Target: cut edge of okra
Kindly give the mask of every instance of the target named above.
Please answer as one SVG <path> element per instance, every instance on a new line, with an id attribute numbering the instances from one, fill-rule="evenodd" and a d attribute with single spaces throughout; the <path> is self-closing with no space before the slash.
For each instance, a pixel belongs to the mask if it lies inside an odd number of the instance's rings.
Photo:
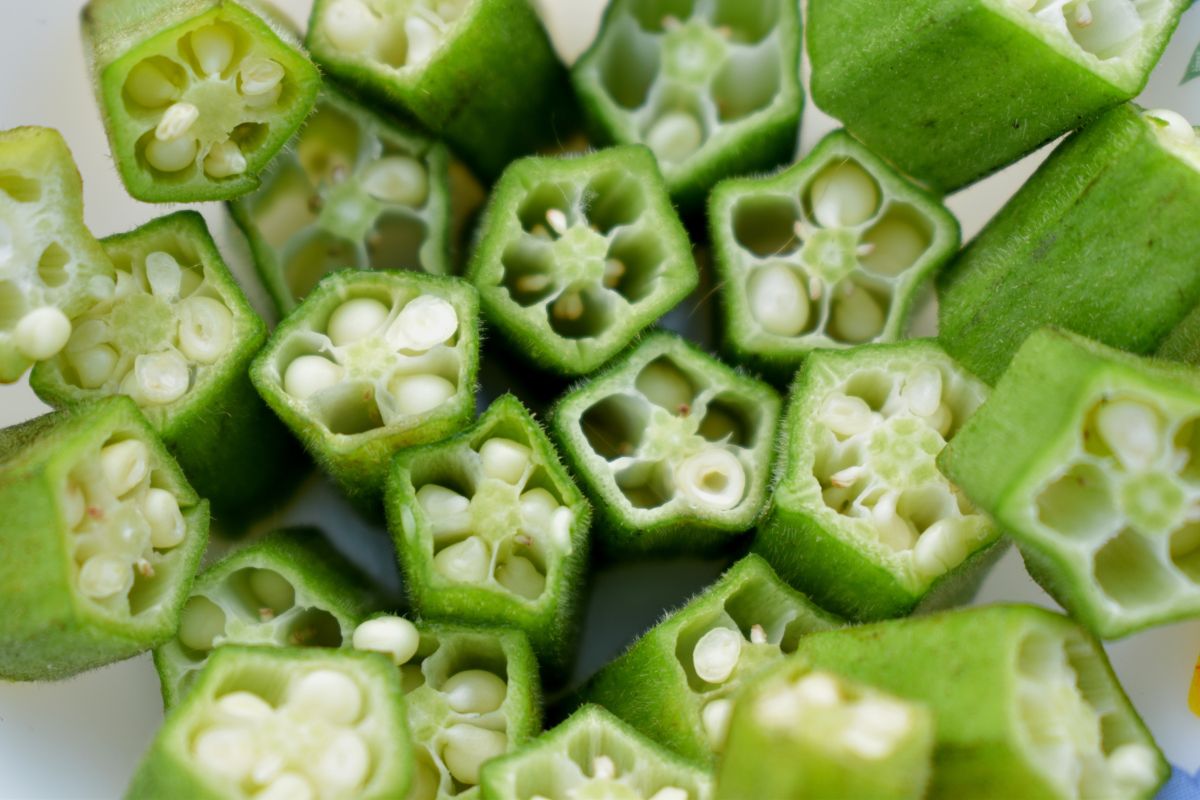
<path id="1" fill-rule="evenodd" d="M 317 4 L 310 26 L 310 45 L 320 52 L 329 47 L 337 57 L 368 65 L 373 71 L 386 72 L 391 80 L 417 86 L 426 66 L 443 52 L 454 39 L 456 32 L 470 22 L 471 0 L 332 0 Z"/>
<path id="2" fill-rule="evenodd" d="M 1163 148 L 1196 170 L 1200 172 L 1200 130 L 1178 112 L 1169 109 L 1161 108 L 1143 111 L 1142 115 L 1156 135 Z"/>

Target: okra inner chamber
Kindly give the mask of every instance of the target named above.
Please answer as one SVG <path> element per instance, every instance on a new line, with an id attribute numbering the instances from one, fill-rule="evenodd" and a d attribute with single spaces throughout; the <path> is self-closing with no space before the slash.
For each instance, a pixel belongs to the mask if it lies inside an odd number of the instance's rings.
<path id="1" fill-rule="evenodd" d="M 1072 44 L 1071 51 L 1089 61 L 1131 60 L 1145 47 L 1144 36 L 1161 28 L 1162 22 L 1170 12 L 1170 3 L 1165 0 L 1007 0 L 1008 4 L 1019 10 L 1026 11 L 1038 26 L 1058 39 Z"/>
<path id="2" fill-rule="evenodd" d="M 344 54 L 358 56 L 381 68 L 389 68 L 401 74 L 419 72 L 453 37 L 456 25 L 470 4 L 470 0 L 334 0 L 325 6 L 319 22 L 323 33 L 334 46 Z"/>

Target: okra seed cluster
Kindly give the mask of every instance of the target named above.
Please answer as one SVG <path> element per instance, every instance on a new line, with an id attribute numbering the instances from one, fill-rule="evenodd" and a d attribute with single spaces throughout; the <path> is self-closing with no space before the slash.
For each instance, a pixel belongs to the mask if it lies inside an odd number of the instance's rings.
<path id="1" fill-rule="evenodd" d="M 1083 52 L 1102 61 L 1122 58 L 1138 48 L 1147 19 L 1155 15 L 1161 3 L 1147 3 L 1130 0 L 1010 0 L 1020 9 L 1028 12 L 1041 25 L 1067 37 Z"/>
<path id="2" fill-rule="evenodd" d="M 466 0 L 338 0 L 326 6 L 322 18 L 323 30 L 333 45 L 347 55 L 361 56 L 379 64 L 396 70 L 419 69 L 431 61 L 442 47 L 450 31 L 467 6 Z"/>

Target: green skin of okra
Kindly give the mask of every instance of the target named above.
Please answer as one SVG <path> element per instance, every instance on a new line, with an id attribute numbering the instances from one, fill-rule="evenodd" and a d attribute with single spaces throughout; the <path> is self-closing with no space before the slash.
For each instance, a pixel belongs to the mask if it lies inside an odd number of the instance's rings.
<path id="1" fill-rule="evenodd" d="M 3 589 L 5 614 L 0 622 L 0 677 L 10 681 L 58 680 L 135 655 L 159 645 L 174 635 L 180 612 L 207 541 L 209 516 L 208 503 L 197 495 L 134 404 L 126 397 L 101 399 L 0 430 L 0 508 L 6 509 L 0 535 L 6 557 L 0 560 L 0 585 Z M 133 616 L 109 613 L 81 594 L 77 587 L 78 569 L 73 563 L 63 493 L 70 471 L 115 434 L 145 443 L 160 485 L 174 494 L 183 510 L 184 539 L 156 563 L 158 597 Z"/>
<path id="2" fill-rule="evenodd" d="M 149 202 L 179 203 L 229 199 L 258 188 L 260 172 L 286 144 L 310 112 L 322 84 L 318 70 L 297 45 L 290 23 L 275 9 L 258 0 L 243 4 L 229 0 L 91 0 L 81 13 L 85 53 L 93 78 L 98 102 L 118 170 L 131 196 Z M 196 161 L 183 169 L 166 173 L 151 166 L 144 152 L 163 114 L 172 102 L 189 102 L 201 111 L 190 129 L 202 141 Z M 218 22 L 236 29 L 232 60 L 216 75 L 205 76 L 198 62 L 192 62 L 185 36 Z M 280 97 L 263 107 L 250 108 L 240 93 L 239 64 L 247 55 L 271 59 L 283 69 Z M 150 58 L 172 60 L 164 74 L 176 87 L 175 96 L 148 107 L 134 100 L 127 87 L 132 69 Z M 237 145 L 245 162 L 242 172 L 213 178 L 204 170 L 205 147 L 229 140 Z"/>
<path id="3" fill-rule="evenodd" d="M 808 51 L 813 65 L 812 90 L 814 101 L 876 152 L 937 191 L 950 192 L 973 183 L 1141 92 L 1189 0 L 1167 0 L 1146 28 L 1135 53 L 1102 63 L 1063 33 L 1044 28 L 1028 13 L 1007 0 L 815 0 L 808 10 Z"/>
<path id="4" fill-rule="evenodd" d="M 939 277 L 940 339 L 950 354 L 990 384 L 996 382 L 1025 338 L 1039 327 L 1053 325 L 1138 354 L 1152 353 L 1200 302 L 1200 243 L 1193 220 L 1200 211 L 1200 170 L 1163 146 L 1152 122 L 1130 104 L 1111 111 L 1064 142 L 984 230 Z"/>
<path id="5" fill-rule="evenodd" d="M 1064 678 L 1084 707 L 1072 706 L 1072 713 L 1083 713 L 1095 727 L 1095 744 L 1100 745 L 1099 725 L 1103 724 L 1103 748 L 1106 755 L 1122 745 L 1133 745 L 1143 753 L 1145 785 L 1135 791 L 1115 792 L 1112 785 L 1095 784 L 1082 795 L 1151 798 L 1171 771 L 1132 705 L 1125 696 L 1100 646 L 1067 618 L 1033 606 L 1013 605 L 954 611 L 815 634 L 800 641 L 796 656 L 815 669 L 827 670 L 927 706 L 934 712 L 936 737 L 932 777 L 926 798 L 937 800 L 967 796 L 987 800 L 1079 797 L 1077 786 L 1064 787 L 1050 778 L 1044 759 L 1055 743 L 1037 738 L 1037 707 L 1052 718 L 1063 709 L 1050 696 L 1034 695 L 1022 710 L 1020 690 L 1046 685 L 1045 673 Z M 1061 676 L 1052 661 L 1065 649 L 1069 672 Z M 1097 709 L 1105 709 L 1102 723 Z"/>

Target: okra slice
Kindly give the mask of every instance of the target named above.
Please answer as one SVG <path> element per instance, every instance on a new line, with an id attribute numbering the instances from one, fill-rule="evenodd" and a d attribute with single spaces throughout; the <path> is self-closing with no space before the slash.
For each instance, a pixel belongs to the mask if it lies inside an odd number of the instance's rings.
<path id="1" fill-rule="evenodd" d="M 1067 329 L 1124 350 L 1148 355 L 1165 342 L 1200 303 L 1200 276 L 1195 267 L 1200 238 L 1193 223 L 1200 208 L 1200 147 L 1194 128 L 1179 115 L 1167 110 L 1146 111 L 1124 104 L 1067 139 L 939 279 L 940 338 L 950 354 L 989 383 L 995 383 L 1025 338 L 1043 325 Z M 1091 243 L 1104 241 L 1103 255 Z"/>
<path id="2" fill-rule="evenodd" d="M 752 554 L 735 563 L 717 582 L 638 639 L 627 651 L 596 674 L 582 693 L 587 701 L 599 703 L 650 738 L 693 761 L 709 766 L 724 747 L 734 697 L 747 680 L 796 649 L 798 641 L 812 632 L 833 629 L 843 621 L 817 607 L 809 599 L 781 582 L 764 559 Z"/>
<path id="3" fill-rule="evenodd" d="M 81 18 L 85 49 L 96 87 L 97 99 L 118 170 L 130 195 L 143 201 L 173 203 L 226 200 L 257 188 L 259 174 L 292 136 L 312 109 L 321 84 L 318 70 L 293 42 L 295 37 L 281 15 L 264 4 L 242 4 L 233 0 L 92 0 L 84 7 Z"/>
<path id="4" fill-rule="evenodd" d="M 0 679 L 13 680 L 57 680 L 143 652 L 168 640 L 174 633 L 208 535 L 208 502 L 200 499 L 131 400 L 114 396 L 57 412 L 0 431 L 0 544 L 7 557 L 0 560 Z"/>
<path id="5" fill-rule="evenodd" d="M 411 782 L 413 756 L 399 674 L 386 659 L 378 654 L 339 650 L 230 646 L 216 650 L 188 695 L 168 715 L 135 774 L 125 797 L 129 800 L 185 796 L 199 800 L 323 798 L 329 800 L 392 800 L 403 797 Z"/>
<path id="6" fill-rule="evenodd" d="M 711 775 L 651 741 L 600 706 L 588 705 L 575 712 L 565 721 L 518 752 L 489 762 L 483 769 L 482 800 L 582 800 L 586 798 L 632 800 L 709 800 L 713 797 Z"/>
<path id="7" fill-rule="evenodd" d="M 101 246 L 84 225 L 81 178 L 62 134 L 51 128 L 25 127 L 0 132 L 0 383 L 15 383 L 34 362 L 53 357 L 64 348 L 72 333 L 72 319 L 97 302 L 112 295 L 114 286 L 113 266 Z"/>
<path id="8" fill-rule="evenodd" d="M 739 363 L 751 363 L 778 381 L 789 381 L 809 350 L 902 339 L 914 301 L 927 278 L 957 253 L 960 237 L 958 222 L 939 200 L 911 183 L 843 131 L 831 133 L 802 161 L 773 177 L 732 179 L 719 184 L 710 197 L 710 223 L 723 316 L 722 343 Z"/>
<path id="9" fill-rule="evenodd" d="M 812 65 L 812 99 L 866 145 L 911 176 L 941 192 L 951 192 L 1009 164 L 1112 107 L 1140 93 L 1190 0 L 926 0 L 917 5 L 908 0 L 814 0 L 808 11 L 808 52 Z"/>
<path id="10" fill-rule="evenodd" d="M 282 321 L 250 369 L 251 380 L 267 403 L 352 498 L 375 498 L 381 494 L 390 459 L 396 449 L 439 440 L 467 425 L 474 414 L 479 351 L 478 298 L 473 288 L 460 279 L 407 272 L 346 270 L 325 277 L 299 307 Z"/>
<path id="11" fill-rule="evenodd" d="M 408 269 L 449 275 L 450 206 L 447 150 L 443 145 L 383 117 L 327 85 L 307 123 L 285 151 L 265 169 L 259 190 L 229 202 L 230 213 L 249 240 L 256 269 L 281 316 L 289 313 L 326 274 L 339 269 Z"/>
<path id="12" fill-rule="evenodd" d="M 1193 368 L 1136 358 L 1070 334 L 1045 330 L 1028 337 L 991 397 L 940 457 L 939 466 L 979 507 L 987 511 L 1018 542 L 1031 575 L 1074 616 L 1102 638 L 1117 638 L 1153 625 L 1200 615 L 1200 376 Z"/>
<path id="13" fill-rule="evenodd" d="M 572 662 L 579 633 L 587 560 L 590 505 L 568 475 L 541 426 L 512 394 L 497 398 L 474 426 L 443 442 L 400 452 L 393 462 L 384 503 L 411 605 L 423 618 L 444 619 L 466 624 L 512 627 L 526 633 L 550 684 L 564 680 Z"/>
<path id="14" fill-rule="evenodd" d="M 658 158 L 673 197 L 686 206 L 700 206 L 715 182 L 732 175 L 766 171 L 793 159 L 804 99 L 800 76 L 801 23 L 798 3 L 780 0 L 620 0 L 609 5 L 596 41 L 572 68 L 572 80 L 588 122 L 599 139 L 617 143 L 647 145 Z"/>
<path id="15" fill-rule="evenodd" d="M 766 499 L 782 401 L 774 389 L 719 362 L 672 333 L 652 333 L 610 369 L 568 393 L 556 405 L 551 417 L 555 436 L 602 517 L 596 537 L 607 556 L 627 557 L 650 553 L 706 553 L 722 549 L 753 525 Z"/>
<path id="16" fill-rule="evenodd" d="M 1075 800 L 1099 797 L 1151 799 L 1169 774 L 1169 767 L 1115 677 L 1102 648 L 1078 626 L 1058 614 L 1030 606 L 1011 605 L 975 608 L 814 634 L 800 642 L 797 657 L 808 661 L 814 669 L 831 671 L 925 705 L 933 710 L 936 738 L 929 800 L 969 797 L 991 800 L 1019 797 L 1034 800 Z"/>
<path id="17" fill-rule="evenodd" d="M 517 750 L 541 730 L 540 688 L 536 659 L 525 635 L 517 631 L 498 628 L 477 628 L 425 623 L 418 627 L 402 617 L 382 615 L 363 622 L 354 632 L 354 648 L 384 652 L 400 668 L 415 756 L 414 779 L 406 800 L 478 799 L 481 767 L 492 758 Z"/>

